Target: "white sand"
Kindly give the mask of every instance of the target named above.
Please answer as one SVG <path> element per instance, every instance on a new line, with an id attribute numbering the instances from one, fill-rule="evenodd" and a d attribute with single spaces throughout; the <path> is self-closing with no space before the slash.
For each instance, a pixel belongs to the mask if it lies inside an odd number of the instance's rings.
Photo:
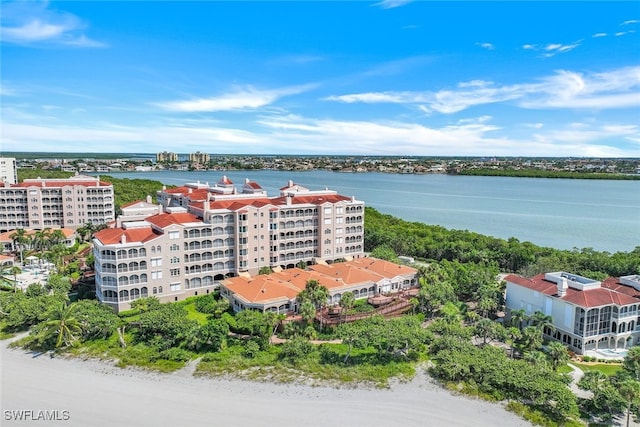
<path id="1" fill-rule="evenodd" d="M 8 350 L 6 341 L 0 344 L 1 368 L 0 423 L 3 427 L 16 425 L 103 426 L 279 426 L 383 427 L 404 426 L 530 426 L 527 422 L 508 412 L 500 405 L 454 395 L 440 388 L 422 373 L 409 383 L 396 385 L 386 390 L 358 388 L 354 389 L 272 384 L 233 380 L 193 378 L 188 369 L 172 374 L 159 374 L 131 369 L 120 369 L 103 362 L 51 358 L 47 355 L 35 357 L 21 350 Z M 32 410 L 68 410 L 70 419 L 66 421 L 8 421 L 6 410 Z"/>

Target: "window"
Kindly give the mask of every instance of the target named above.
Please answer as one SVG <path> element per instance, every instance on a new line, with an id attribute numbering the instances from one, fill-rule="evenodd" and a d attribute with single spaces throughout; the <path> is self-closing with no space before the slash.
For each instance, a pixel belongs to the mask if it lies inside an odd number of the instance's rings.
<path id="1" fill-rule="evenodd" d="M 247 227 L 245 226 L 240 226 L 239 228 L 239 232 L 242 233 L 246 233 L 247 231 Z"/>
<path id="2" fill-rule="evenodd" d="M 157 294 L 158 290 L 157 287 L 153 287 L 152 294 L 155 294 L 153 295 Z"/>
<path id="3" fill-rule="evenodd" d="M 340 217 L 336 218 L 336 223 L 338 224 L 342 224 L 344 220 L 344 218 L 343 217 Z"/>
<path id="4" fill-rule="evenodd" d="M 324 242 L 324 244 L 330 244 L 331 242 L 331 240 L 330 239 L 326 239 Z"/>
<path id="5" fill-rule="evenodd" d="M 342 244 L 343 242 L 343 238 L 341 237 L 337 237 L 336 240 L 336 244 Z"/>
<path id="6" fill-rule="evenodd" d="M 343 233 L 343 229 L 341 228 L 337 228 L 336 230 L 336 234 L 341 234 Z"/>
<path id="7" fill-rule="evenodd" d="M 151 274 L 151 279 L 153 280 L 157 280 L 162 278 L 162 271 L 153 271 Z"/>
<path id="8" fill-rule="evenodd" d="M 179 237 L 179 231 L 169 231 L 168 235 L 169 237 L 169 239 L 178 239 Z"/>
<path id="9" fill-rule="evenodd" d="M 170 247 L 170 251 L 179 251 L 179 245 L 175 244 L 172 244 Z"/>
<path id="10" fill-rule="evenodd" d="M 324 224 L 327 225 L 331 224 L 331 218 L 325 218 L 324 220 Z"/>
<path id="11" fill-rule="evenodd" d="M 170 284 L 170 291 L 172 292 L 176 292 L 180 290 L 180 283 L 172 283 L 174 284 Z"/>
<path id="12" fill-rule="evenodd" d="M 171 264 L 176 264 L 180 262 L 180 261 L 179 257 L 172 257 L 170 261 Z"/>
<path id="13" fill-rule="evenodd" d="M 333 213 L 332 212 L 332 208 L 330 207 L 325 207 L 324 209 L 324 213 L 325 215 Z"/>
<path id="14" fill-rule="evenodd" d="M 160 285 L 158 289 L 159 293 L 163 293 L 163 287 L 161 286 Z"/>
<path id="15" fill-rule="evenodd" d="M 151 260 L 151 266 L 154 267 L 158 267 L 162 265 L 162 258 L 154 258 L 152 259 Z"/>
<path id="16" fill-rule="evenodd" d="M 336 210 L 336 214 L 343 214 L 343 209 L 345 208 L 341 207 L 337 207 Z"/>
<path id="17" fill-rule="evenodd" d="M 178 268 L 173 268 L 175 269 L 170 269 L 170 273 L 172 277 L 179 276 L 180 274 L 180 269 Z"/>

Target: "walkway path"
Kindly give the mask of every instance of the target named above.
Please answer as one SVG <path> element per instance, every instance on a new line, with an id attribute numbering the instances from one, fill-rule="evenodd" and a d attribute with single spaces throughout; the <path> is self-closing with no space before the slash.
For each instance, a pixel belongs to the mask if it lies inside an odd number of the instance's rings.
<path id="1" fill-rule="evenodd" d="M 584 371 L 575 365 L 568 363 L 568 366 L 573 370 L 569 375 L 573 378 L 569 386 L 571 390 L 577 397 L 589 399 L 593 397 L 593 393 L 590 391 L 580 389 L 577 385 L 584 375 Z"/>

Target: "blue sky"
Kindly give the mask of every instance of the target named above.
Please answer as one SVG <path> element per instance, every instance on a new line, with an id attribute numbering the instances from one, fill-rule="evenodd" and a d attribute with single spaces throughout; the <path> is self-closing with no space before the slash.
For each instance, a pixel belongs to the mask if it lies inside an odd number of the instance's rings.
<path id="1" fill-rule="evenodd" d="M 640 157 L 640 4 L 636 2 L 415 2 L 388 0 L 379 2 L 5 2 L 1 2 L 1 81 L 1 151 L 138 152 L 173 151 L 183 153 L 199 150 L 211 153 L 409 155 L 438 156 L 549 156 Z"/>

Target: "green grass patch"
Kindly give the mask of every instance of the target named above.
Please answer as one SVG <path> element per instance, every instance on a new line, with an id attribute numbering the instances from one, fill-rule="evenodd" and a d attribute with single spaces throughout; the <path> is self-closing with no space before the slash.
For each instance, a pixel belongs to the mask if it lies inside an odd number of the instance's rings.
<path id="1" fill-rule="evenodd" d="M 568 365 L 558 366 L 557 372 L 561 374 L 568 374 L 572 372 L 574 370 Z"/>
<path id="2" fill-rule="evenodd" d="M 583 370 L 584 372 L 591 371 L 598 371 L 608 376 L 614 375 L 622 369 L 622 364 L 614 364 L 610 363 L 604 364 L 587 364 L 583 363 L 571 362 L 576 366 Z"/>
<path id="3" fill-rule="evenodd" d="M 187 318 L 194 320 L 198 322 L 198 324 L 203 325 L 207 323 L 209 318 L 209 315 L 200 312 L 196 310 L 194 301 L 190 301 L 182 306 L 187 310 Z"/>

